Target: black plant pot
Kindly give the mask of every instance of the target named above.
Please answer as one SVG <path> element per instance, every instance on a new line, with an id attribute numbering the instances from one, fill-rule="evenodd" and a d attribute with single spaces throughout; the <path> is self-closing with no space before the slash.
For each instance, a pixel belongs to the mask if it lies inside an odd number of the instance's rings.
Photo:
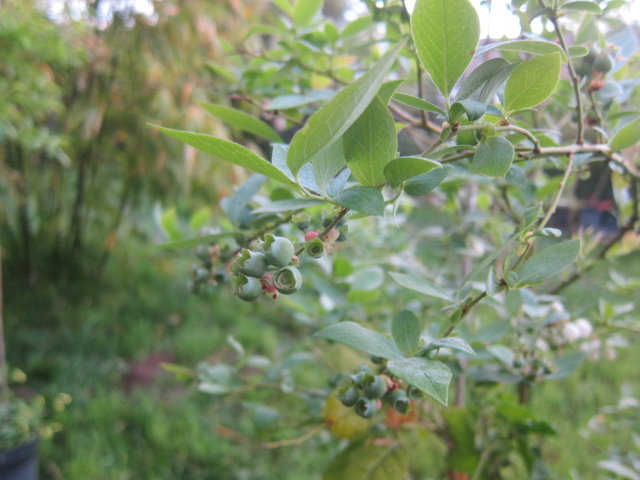
<path id="1" fill-rule="evenodd" d="M 19 446 L 4 452 L 0 452 L 0 480 L 37 480 L 38 476 L 38 438 L 28 443 Z"/>

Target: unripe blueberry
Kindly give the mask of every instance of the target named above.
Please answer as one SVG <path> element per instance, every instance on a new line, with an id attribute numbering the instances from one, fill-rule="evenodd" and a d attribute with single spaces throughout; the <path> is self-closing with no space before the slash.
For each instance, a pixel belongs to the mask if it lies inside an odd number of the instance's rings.
<path id="1" fill-rule="evenodd" d="M 260 279 L 241 274 L 234 277 L 232 281 L 232 288 L 234 293 L 241 299 L 245 301 L 250 302 L 257 300 L 263 293 L 263 288 Z"/>
<path id="2" fill-rule="evenodd" d="M 251 277 L 260 278 L 266 273 L 269 263 L 265 254 L 260 252 L 255 252 L 247 249 L 243 249 L 240 255 L 237 257 L 236 262 L 237 268 L 233 268 L 238 272 Z"/>
<path id="3" fill-rule="evenodd" d="M 608 73 L 613 67 L 613 61 L 609 55 L 605 54 L 596 57 L 593 63 L 593 70 L 597 72 Z"/>
<path id="4" fill-rule="evenodd" d="M 379 376 L 374 376 L 372 382 L 368 383 L 364 388 L 364 393 L 367 398 L 373 399 L 377 399 L 382 397 L 386 393 L 387 389 L 387 385 L 384 379 Z"/>
<path id="5" fill-rule="evenodd" d="M 355 404 L 359 398 L 359 394 L 356 388 L 350 387 L 344 391 L 339 397 L 339 398 L 343 405 L 347 407 L 351 407 L 355 405 Z"/>
<path id="6" fill-rule="evenodd" d="M 374 376 L 370 372 L 361 371 L 352 376 L 353 383 L 356 388 L 364 389 L 369 383 L 373 382 Z"/>
<path id="7" fill-rule="evenodd" d="M 406 414 L 409 410 L 410 406 L 410 401 L 405 391 L 399 389 L 392 392 L 389 397 L 389 401 L 392 407 L 398 412 L 402 414 Z"/>
<path id="8" fill-rule="evenodd" d="M 302 278 L 301 274 L 297 268 L 292 266 L 288 266 L 279 270 L 276 274 L 273 283 L 278 292 L 285 294 L 291 294 L 297 292 L 302 285 Z"/>
<path id="9" fill-rule="evenodd" d="M 209 260 L 211 259 L 211 255 L 210 248 L 208 245 L 198 245 L 196 249 L 196 255 L 200 260 L 205 261 Z"/>
<path id="10" fill-rule="evenodd" d="M 265 240 L 263 244 L 263 250 L 270 264 L 277 267 L 283 267 L 289 264 L 293 256 L 295 249 L 293 244 L 288 238 L 276 236 L 269 234 L 265 235 Z"/>
<path id="11" fill-rule="evenodd" d="M 481 131 L 483 136 L 487 138 L 489 138 L 495 136 L 496 132 L 496 128 L 494 124 L 488 122 L 483 125 L 483 126 Z"/>
<path id="12" fill-rule="evenodd" d="M 205 282 L 210 279 L 210 271 L 204 268 L 198 267 L 194 267 L 192 272 L 193 274 L 194 280 L 197 282 Z"/>
<path id="13" fill-rule="evenodd" d="M 371 418 L 379 409 L 379 401 L 376 399 L 372 399 L 364 397 L 360 397 L 357 401 L 354 406 L 354 410 L 356 414 L 364 418 Z"/>
<path id="14" fill-rule="evenodd" d="M 426 395 L 423 391 L 412 385 L 409 385 L 407 389 L 407 394 L 409 398 L 414 399 L 420 399 L 422 398 Z"/>
<path id="15" fill-rule="evenodd" d="M 311 219 L 309 215 L 307 214 L 301 214 L 299 215 L 294 215 L 292 219 L 297 228 L 303 232 L 309 229 L 310 225 L 310 221 Z"/>
<path id="16" fill-rule="evenodd" d="M 304 246 L 305 250 L 311 257 L 316 258 L 321 258 L 325 253 L 326 249 L 323 241 L 320 238 L 316 237 L 311 240 L 306 242 Z"/>

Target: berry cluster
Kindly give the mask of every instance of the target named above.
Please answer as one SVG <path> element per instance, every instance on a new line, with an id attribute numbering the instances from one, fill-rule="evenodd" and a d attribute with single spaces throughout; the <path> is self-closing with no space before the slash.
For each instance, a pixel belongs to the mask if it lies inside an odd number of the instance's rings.
<path id="1" fill-rule="evenodd" d="M 255 244 L 255 250 L 243 249 L 236 257 L 231 265 L 232 279 L 232 290 L 240 299 L 250 302 L 254 301 L 264 294 L 271 294 L 275 300 L 279 293 L 290 294 L 297 292 L 302 284 L 302 277 L 297 267 L 299 262 L 295 252 L 295 248 L 292 242 L 285 237 L 276 236 L 268 233 L 262 241 Z"/>
<path id="2" fill-rule="evenodd" d="M 353 408 L 356 414 L 364 418 L 370 418 L 381 409 L 383 400 L 398 412 L 402 414 L 407 414 L 411 406 L 410 399 L 419 399 L 425 395 L 422 391 L 411 385 L 405 390 L 399 388 L 398 383 L 387 375 L 377 375 L 367 372 L 359 372 L 352 376 L 352 382 L 341 390 L 339 398 L 343 405 Z"/>

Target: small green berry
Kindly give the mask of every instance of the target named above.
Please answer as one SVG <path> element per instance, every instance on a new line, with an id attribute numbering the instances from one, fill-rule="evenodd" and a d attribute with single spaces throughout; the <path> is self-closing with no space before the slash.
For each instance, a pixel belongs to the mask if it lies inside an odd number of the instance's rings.
<path id="1" fill-rule="evenodd" d="M 593 63 L 593 70 L 597 72 L 608 73 L 613 67 L 613 61 L 611 57 L 607 54 L 603 54 L 596 57 Z"/>
<path id="2" fill-rule="evenodd" d="M 410 401 L 405 391 L 403 390 L 396 390 L 391 393 L 389 397 L 389 401 L 392 407 L 398 412 L 402 414 L 406 414 L 410 408 Z"/>
<path id="3" fill-rule="evenodd" d="M 423 391 L 412 385 L 409 385 L 407 389 L 407 394 L 409 398 L 414 399 L 420 399 L 422 398 L 426 395 Z"/>
<path id="4" fill-rule="evenodd" d="M 387 385 L 384 379 L 379 376 L 374 376 L 372 382 L 368 383 L 364 388 L 364 392 L 365 396 L 371 399 L 377 399 L 382 397 L 386 393 L 387 389 Z"/>
<path id="5" fill-rule="evenodd" d="M 260 279 L 240 274 L 233 278 L 232 285 L 233 292 L 241 299 L 245 301 L 250 302 L 257 300 L 263 293 L 263 288 Z"/>
<path id="6" fill-rule="evenodd" d="M 350 387 L 344 391 L 339 397 L 339 398 L 343 405 L 347 407 L 351 407 L 355 405 L 355 404 L 359 398 L 359 394 L 358 390 L 352 387 Z"/>
<path id="7" fill-rule="evenodd" d="M 301 274 L 297 268 L 292 266 L 288 266 L 279 270 L 276 274 L 273 283 L 278 292 L 285 294 L 292 294 L 298 291 L 302 285 L 302 278 Z"/>
<path id="8" fill-rule="evenodd" d="M 295 249 L 293 244 L 288 238 L 276 236 L 269 234 L 265 235 L 265 240 L 262 246 L 265 254 L 270 264 L 277 267 L 283 267 L 289 264 L 294 254 Z"/>
<path id="9" fill-rule="evenodd" d="M 244 248 L 236 260 L 237 268 L 233 268 L 239 273 L 256 278 L 261 278 L 266 272 L 269 265 L 269 262 L 266 255 L 260 252 L 255 252 Z"/>
<path id="10" fill-rule="evenodd" d="M 305 250 L 311 257 L 316 258 L 320 258 L 324 255 L 326 250 L 324 242 L 320 238 L 316 237 L 311 240 L 306 242 L 304 246 Z"/>
<path id="11" fill-rule="evenodd" d="M 361 371 L 352 376 L 353 383 L 356 388 L 364 389 L 366 385 L 370 384 L 374 380 L 374 376 L 370 373 L 365 371 Z"/>
<path id="12" fill-rule="evenodd" d="M 357 400 L 354 406 L 354 410 L 356 414 L 364 418 L 371 418 L 379 409 L 379 400 L 362 397 Z"/>

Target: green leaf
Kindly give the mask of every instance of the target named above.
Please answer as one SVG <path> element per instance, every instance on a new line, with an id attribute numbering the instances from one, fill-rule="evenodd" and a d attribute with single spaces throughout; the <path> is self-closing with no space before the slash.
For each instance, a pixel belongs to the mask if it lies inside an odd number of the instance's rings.
<path id="1" fill-rule="evenodd" d="M 479 146 L 473 157 L 473 169 L 478 173 L 491 177 L 504 177 L 511 167 L 515 152 L 513 145 L 503 137 L 496 136 L 489 138 Z"/>
<path id="2" fill-rule="evenodd" d="M 450 349 L 464 352 L 474 356 L 477 354 L 470 345 L 464 340 L 458 337 L 444 337 L 446 338 L 439 339 L 429 343 L 421 352 L 421 354 L 424 353 L 441 348 L 446 348 Z"/>
<path id="3" fill-rule="evenodd" d="M 494 75 L 486 82 L 479 94 L 477 100 L 482 103 L 487 104 L 491 103 L 493 101 L 494 97 L 511 74 L 520 63 L 511 63 L 496 71 Z"/>
<path id="4" fill-rule="evenodd" d="M 450 117 L 452 121 L 456 121 L 464 112 L 467 116 L 468 120 L 472 122 L 482 117 L 486 111 L 486 104 L 467 99 L 453 103 L 451 107 L 450 112 Z"/>
<path id="5" fill-rule="evenodd" d="M 613 151 L 618 151 L 633 145 L 639 141 L 640 141 L 640 117 L 631 121 L 618 130 L 613 136 L 610 142 L 610 146 Z"/>
<path id="6" fill-rule="evenodd" d="M 418 388 L 446 406 L 448 402 L 448 390 L 452 375 L 451 371 L 448 366 L 441 362 L 427 358 L 417 357 L 405 359 L 392 359 L 387 362 L 387 369 L 395 376 Z"/>
<path id="7" fill-rule="evenodd" d="M 304 199 L 287 199 L 285 200 L 279 200 L 253 210 L 254 213 L 278 213 L 304 209 L 310 207 L 324 204 L 326 202 L 322 200 Z"/>
<path id="8" fill-rule="evenodd" d="M 585 358 L 586 356 L 585 352 L 574 352 L 562 355 L 559 355 L 556 359 L 557 370 L 544 378 L 549 380 L 566 378 L 575 372 Z"/>
<path id="9" fill-rule="evenodd" d="M 576 45 L 568 47 L 568 53 L 571 58 L 578 58 L 583 57 L 589 54 L 590 49 L 586 47 L 581 45 Z"/>
<path id="10" fill-rule="evenodd" d="M 323 0 L 296 0 L 292 13 L 291 13 L 294 24 L 299 28 L 303 28 L 309 26 L 317 15 L 319 14 L 323 4 Z"/>
<path id="11" fill-rule="evenodd" d="M 362 114 L 345 133 L 343 139 L 343 150 L 345 159 L 353 175 L 364 186 L 377 186 L 384 182 L 384 166 L 396 156 L 397 148 L 397 137 L 393 117 L 384 103 L 376 96 Z"/>
<path id="12" fill-rule="evenodd" d="M 277 143 L 283 141 L 280 135 L 266 123 L 242 111 L 231 108 L 201 102 L 200 105 L 210 113 L 216 116 L 236 129 L 256 135 Z"/>
<path id="13" fill-rule="evenodd" d="M 354 35 L 370 27 L 373 23 L 373 17 L 370 15 L 358 18 L 346 25 L 344 29 L 341 33 L 341 37 L 344 38 Z"/>
<path id="14" fill-rule="evenodd" d="M 396 80 L 390 81 L 383 83 L 379 90 L 377 95 L 380 99 L 384 105 L 388 105 L 397 88 L 405 81 L 403 79 Z"/>
<path id="15" fill-rule="evenodd" d="M 477 275 L 488 267 L 513 241 L 518 240 L 519 232 L 517 232 L 507 239 L 504 244 L 488 255 L 479 263 L 475 266 L 471 272 L 466 276 L 460 284 L 458 291 L 459 292 L 465 287 L 467 283 L 474 279 Z"/>
<path id="16" fill-rule="evenodd" d="M 269 162 L 246 148 L 236 143 L 216 138 L 208 135 L 182 131 L 170 129 L 154 125 L 150 125 L 171 136 L 207 153 L 214 155 L 215 157 L 261 174 L 287 185 L 291 186 L 293 182 L 281 171 Z"/>
<path id="17" fill-rule="evenodd" d="M 533 285 L 541 283 L 555 276 L 576 261 L 580 253 L 581 244 L 579 239 L 568 241 L 546 248 L 539 253 L 527 260 L 517 272 L 518 279 L 514 287 L 519 288 L 528 285 Z"/>
<path id="18" fill-rule="evenodd" d="M 162 227 L 168 235 L 170 240 L 175 241 L 181 239 L 183 236 L 178 226 L 178 220 L 177 211 L 176 207 L 171 207 L 163 212 L 160 218 L 160 222 Z"/>
<path id="19" fill-rule="evenodd" d="M 317 90 L 301 95 L 284 95 L 273 98 L 266 109 L 269 110 L 284 110 L 292 108 L 296 108 L 311 103 L 324 100 L 332 94 L 329 90 Z"/>
<path id="20" fill-rule="evenodd" d="M 262 187 L 265 181 L 264 175 L 254 174 L 243 184 L 238 189 L 232 196 L 224 200 L 222 206 L 227 215 L 232 223 L 236 225 L 240 223 L 240 220 L 245 208 Z"/>
<path id="21" fill-rule="evenodd" d="M 575 1 L 564 4 L 561 8 L 564 10 L 582 11 L 597 14 L 601 14 L 602 10 L 599 5 L 593 2 L 589 1 Z"/>
<path id="22" fill-rule="evenodd" d="M 507 115 L 512 112 L 537 106 L 549 97 L 554 90 L 559 80 L 562 65 L 560 53 L 553 53 L 530 59 L 518 65 L 511 74 L 506 85 L 504 95 L 504 107 Z"/>
<path id="23" fill-rule="evenodd" d="M 241 232 L 234 231 L 232 232 L 224 232 L 215 234 L 207 235 L 189 239 L 183 240 L 157 245 L 158 247 L 165 248 L 189 248 L 204 244 L 216 243 L 220 239 L 231 237 L 243 237 Z"/>
<path id="24" fill-rule="evenodd" d="M 407 357 L 413 356 L 417 349 L 419 344 L 421 332 L 421 326 L 419 320 L 414 313 L 408 310 L 402 310 L 394 317 L 392 325 L 392 334 L 394 342 Z"/>
<path id="25" fill-rule="evenodd" d="M 404 186 L 404 191 L 411 196 L 420 196 L 429 192 L 439 185 L 448 175 L 454 168 L 452 165 L 443 165 L 442 168 L 438 168 L 426 173 L 413 178 L 407 181 Z"/>
<path id="26" fill-rule="evenodd" d="M 291 181 L 292 185 L 294 182 L 294 177 L 289 168 L 286 162 L 287 155 L 289 146 L 285 144 L 274 144 L 272 153 L 271 162 L 274 166 L 284 173 Z M 313 168 L 311 164 L 305 164 L 298 173 L 298 183 L 308 190 L 315 192 L 319 192 L 320 190 L 315 180 Z"/>
<path id="27" fill-rule="evenodd" d="M 293 15 L 293 7 L 289 0 L 273 0 L 273 3 L 286 13 L 289 15 Z"/>
<path id="28" fill-rule="evenodd" d="M 512 51 L 523 52 L 536 55 L 544 55 L 554 53 L 558 53 L 561 57 L 563 63 L 567 62 L 566 57 L 560 45 L 553 42 L 534 40 L 507 40 L 509 41 L 500 42 L 487 45 L 480 48 L 476 51 L 476 56 L 480 56 L 489 51 L 495 49 L 505 51 Z"/>
<path id="29" fill-rule="evenodd" d="M 354 322 L 347 321 L 334 324 L 327 327 L 314 334 L 314 337 L 330 340 L 343 344 L 366 353 L 388 359 L 397 359 L 405 357 L 402 353 L 391 339 L 375 331 L 365 328 Z"/>
<path id="30" fill-rule="evenodd" d="M 445 112 L 439 107 L 418 97 L 400 92 L 396 92 L 392 98 L 397 101 L 404 104 L 418 109 L 440 114 L 446 116 Z"/>
<path id="31" fill-rule="evenodd" d="M 312 168 L 315 181 L 322 194 L 326 193 L 327 187 L 336 174 L 345 166 L 346 162 L 343 151 L 343 143 L 340 139 L 328 148 L 320 152 L 313 157 L 311 161 Z"/>
<path id="32" fill-rule="evenodd" d="M 390 276 L 398 283 L 403 286 L 412 290 L 431 296 L 443 299 L 452 302 L 454 301 L 453 297 L 446 292 L 439 286 L 423 278 L 417 277 L 411 275 L 393 272 L 389 272 Z"/>
<path id="33" fill-rule="evenodd" d="M 497 71 L 508 65 L 507 61 L 501 58 L 495 58 L 487 61 L 478 66 L 462 83 L 453 101 L 465 100 L 464 99 L 468 98 L 485 85 L 487 81 L 493 77 Z"/>
<path id="34" fill-rule="evenodd" d="M 391 443 L 380 445 L 368 442 L 352 443 L 332 460 L 323 474 L 322 480 L 386 480 L 395 479 L 400 480 L 406 478 L 409 465 L 407 450 L 398 443 Z"/>
<path id="35" fill-rule="evenodd" d="M 403 41 L 385 53 L 378 62 L 361 77 L 350 85 L 339 92 L 328 102 L 309 118 L 304 127 L 297 132 L 293 138 L 286 161 L 295 176 L 302 166 L 310 161 L 312 157 L 339 140 L 346 131 L 360 116 L 375 97 L 387 73 L 395 61 L 398 54 L 405 42 Z"/>
<path id="36" fill-rule="evenodd" d="M 371 187 L 361 187 L 357 186 L 346 190 L 333 199 L 338 204 L 349 209 L 369 215 L 382 216 L 384 213 L 385 204 L 382 194 L 377 188 Z"/>
<path id="37" fill-rule="evenodd" d="M 351 279 L 350 285 L 350 289 L 356 291 L 368 291 L 376 289 L 380 287 L 384 280 L 384 270 L 379 266 L 371 266 L 357 270 Z"/>
<path id="38" fill-rule="evenodd" d="M 503 345 L 492 345 L 487 347 L 487 351 L 494 357 L 508 367 L 512 367 L 515 359 L 515 353 L 509 348 Z"/>
<path id="39" fill-rule="evenodd" d="M 443 95 L 447 99 L 455 84 L 473 59 L 480 35 L 480 26 L 477 13 L 475 9 L 468 0 L 417 0 L 411 19 L 411 30 L 420 61 L 436 86 Z"/>
<path id="40" fill-rule="evenodd" d="M 394 187 L 411 178 L 413 178 L 436 169 L 443 168 L 441 163 L 425 158 L 419 157 L 399 157 L 388 163 L 384 170 L 384 176 L 391 187 Z"/>

